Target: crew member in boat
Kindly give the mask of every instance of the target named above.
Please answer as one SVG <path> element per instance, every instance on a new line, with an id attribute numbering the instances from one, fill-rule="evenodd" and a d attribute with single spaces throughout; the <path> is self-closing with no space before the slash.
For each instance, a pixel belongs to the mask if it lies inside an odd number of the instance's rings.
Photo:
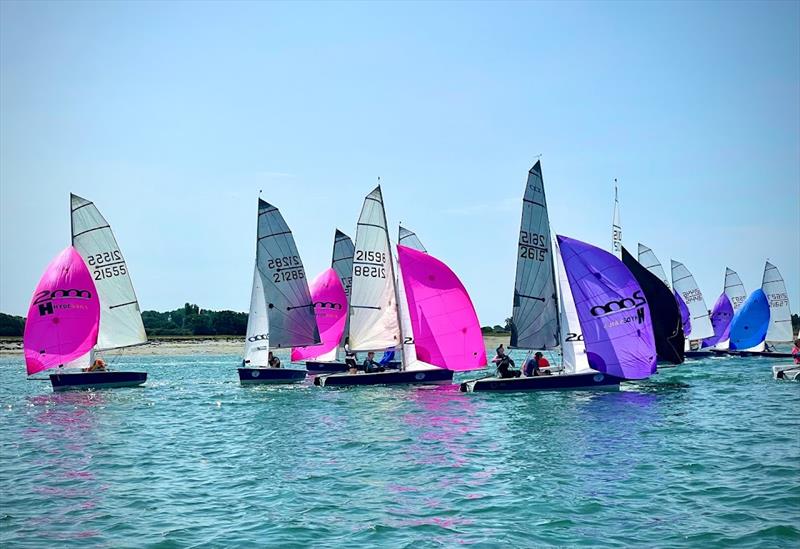
<path id="1" fill-rule="evenodd" d="M 549 361 L 545 358 L 541 352 L 536 352 L 532 358 L 528 360 L 524 368 L 524 375 L 527 377 L 531 377 L 545 375 L 550 375 L 550 370 L 549 372 L 550 365 Z"/>
<path id="2" fill-rule="evenodd" d="M 374 360 L 375 353 L 371 351 L 367 353 L 367 357 L 363 364 L 363 368 L 366 373 L 384 372 L 386 368 Z"/>
<path id="3" fill-rule="evenodd" d="M 274 356 L 272 351 L 269 351 L 268 356 L 268 366 L 271 368 L 281 368 L 281 363 L 279 358 L 275 356 Z"/>
<path id="4" fill-rule="evenodd" d="M 793 348 L 791 352 L 792 356 L 793 356 L 794 364 L 799 365 L 800 365 L 800 338 L 799 338 L 795 340 Z"/>
<path id="5" fill-rule="evenodd" d="M 107 371 L 106 369 L 106 365 L 105 361 L 101 358 L 97 358 L 88 368 L 84 369 L 84 371 L 89 372 L 103 372 Z"/>
<path id="6" fill-rule="evenodd" d="M 505 353 L 504 345 L 502 343 L 496 350 L 496 357 L 491 361 L 497 365 L 497 372 L 499 377 L 504 378 L 513 378 L 520 377 L 521 373 L 519 370 L 512 370 L 511 367 L 515 364 L 512 358 Z"/>
<path id="7" fill-rule="evenodd" d="M 349 342 L 349 336 L 345 340 L 344 351 L 345 349 L 345 363 L 348 367 L 348 372 L 352 374 L 356 374 L 358 370 L 357 361 L 357 357 L 356 353 L 351 350 Z"/>

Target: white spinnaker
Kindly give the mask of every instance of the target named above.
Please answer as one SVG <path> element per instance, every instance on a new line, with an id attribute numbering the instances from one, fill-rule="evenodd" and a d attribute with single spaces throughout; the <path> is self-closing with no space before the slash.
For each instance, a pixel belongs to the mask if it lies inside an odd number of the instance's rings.
<path id="1" fill-rule="evenodd" d="M 559 299 L 560 321 L 560 341 L 562 353 L 562 366 L 567 374 L 577 374 L 593 372 L 589 365 L 583 336 L 577 312 L 569 282 L 557 242 L 554 236 L 552 248 L 555 252 Z"/>
<path id="2" fill-rule="evenodd" d="M 738 312 L 741 307 L 746 300 L 748 295 L 742 282 L 737 272 L 729 268 L 726 267 L 724 292 L 730 300 L 734 313 Z"/>
<path id="3" fill-rule="evenodd" d="M 96 350 L 105 350 L 127 347 L 145 343 L 147 339 L 141 316 L 140 309 L 130 277 L 128 268 L 110 226 L 93 203 L 71 193 L 71 215 L 72 243 L 86 263 L 90 271 L 99 295 L 101 308 L 100 322 Z"/>
<path id="4" fill-rule="evenodd" d="M 268 363 L 269 342 L 268 335 L 268 318 L 266 308 L 266 301 L 260 272 L 256 266 L 254 272 L 250 307 L 246 332 L 244 355 L 244 362 L 253 367 L 266 367 Z"/>
<path id="5" fill-rule="evenodd" d="M 638 245 L 638 261 L 653 274 L 662 280 L 667 287 L 672 288 L 671 283 L 664 270 L 660 262 L 651 249 L 640 243 Z"/>
<path id="6" fill-rule="evenodd" d="M 614 208 L 612 224 L 612 252 L 616 257 L 621 258 L 622 256 L 622 230 L 620 216 L 618 196 L 618 190 L 615 185 L 615 191 Z"/>
<path id="7" fill-rule="evenodd" d="M 765 267 L 762 280 L 762 288 L 768 299 L 770 310 L 770 323 L 766 337 L 766 341 L 779 343 L 792 342 L 792 326 L 788 295 L 784 280 L 776 267 L 767 261 Z"/>
<path id="8" fill-rule="evenodd" d="M 350 348 L 354 351 L 382 350 L 400 345 L 399 313 L 397 308 L 394 269 L 381 190 L 378 185 L 365 199 L 357 226 L 350 306 Z"/>
<path id="9" fill-rule="evenodd" d="M 671 265 L 673 289 L 681 296 L 688 309 L 691 317 L 691 332 L 686 340 L 700 340 L 714 336 L 713 326 L 710 321 L 709 314 L 703 295 L 691 273 L 682 263 L 672 260 Z"/>

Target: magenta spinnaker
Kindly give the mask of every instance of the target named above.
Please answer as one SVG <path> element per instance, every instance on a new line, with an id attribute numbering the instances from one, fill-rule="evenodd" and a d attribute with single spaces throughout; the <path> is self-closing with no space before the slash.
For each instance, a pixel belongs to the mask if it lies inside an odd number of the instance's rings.
<path id="1" fill-rule="evenodd" d="M 100 302 L 93 280 L 85 263 L 74 247 L 70 246 L 59 253 L 47 267 L 34 293 L 28 312 L 24 334 L 24 351 L 28 375 L 65 364 L 89 353 L 96 344 L 100 317 Z"/>
<path id="2" fill-rule="evenodd" d="M 714 336 L 704 339 L 702 343 L 702 347 L 710 347 L 729 339 L 730 325 L 734 314 L 732 305 L 727 295 L 723 292 L 717 300 L 714 306 L 710 317 L 714 332 Z"/>
<path id="3" fill-rule="evenodd" d="M 601 372 L 625 379 L 643 379 L 655 373 L 657 357 L 649 307 L 639 284 L 621 260 L 606 251 L 580 241 L 559 235 L 558 240 L 561 254 L 578 314 L 590 367 Z"/>
<path id="4" fill-rule="evenodd" d="M 486 351 L 476 312 L 468 293 L 458 278 L 447 265 L 430 255 L 398 244 L 398 260 L 402 274 L 413 334 L 417 358 L 423 362 L 454 371 L 464 371 L 484 368 L 487 364 Z M 403 334 L 408 338 L 412 334 Z"/>
<path id="5" fill-rule="evenodd" d="M 336 348 L 341 340 L 345 327 L 348 311 L 348 303 L 344 288 L 339 277 L 334 269 L 328 268 L 317 276 L 310 285 L 311 298 L 315 308 L 316 319 L 322 344 L 318 345 L 292 348 L 291 355 L 291 361 L 299 361 L 312 359 L 329 352 Z"/>

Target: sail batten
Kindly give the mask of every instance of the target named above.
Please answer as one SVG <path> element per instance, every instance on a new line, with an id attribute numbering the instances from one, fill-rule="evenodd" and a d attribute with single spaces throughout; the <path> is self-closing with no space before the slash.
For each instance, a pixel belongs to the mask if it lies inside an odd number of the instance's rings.
<path id="1" fill-rule="evenodd" d="M 130 276 L 130 271 L 120 249 L 110 225 L 92 202 L 79 196 L 70 194 L 72 244 L 86 263 L 98 292 L 101 307 L 100 324 L 97 343 L 97 350 L 108 350 L 140 345 L 147 341 L 139 305 Z"/>
<path id="2" fill-rule="evenodd" d="M 540 160 L 529 171 L 523 202 L 523 209 L 518 244 L 510 345 L 515 348 L 544 349 L 556 348 L 560 344 L 559 310 L 555 282 L 555 264 L 552 252 L 552 241 Z"/>

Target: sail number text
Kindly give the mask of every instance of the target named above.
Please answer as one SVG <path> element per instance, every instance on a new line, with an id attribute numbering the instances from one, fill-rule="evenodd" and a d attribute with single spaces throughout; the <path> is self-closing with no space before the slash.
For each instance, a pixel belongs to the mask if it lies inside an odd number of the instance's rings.
<path id="1" fill-rule="evenodd" d="M 384 252 L 376 251 L 356 250 L 355 254 L 353 270 L 353 276 L 371 277 L 378 278 L 386 278 L 386 270 L 384 266 L 387 260 L 387 254 Z"/>
<path id="2" fill-rule="evenodd" d="M 94 280 L 98 281 L 127 274 L 126 266 L 119 250 L 113 250 L 111 251 L 89 255 L 86 259 L 88 266 L 92 267 L 92 273 Z"/>
<path id="3" fill-rule="evenodd" d="M 544 261 L 547 253 L 547 240 L 544 235 L 521 230 L 520 233 L 519 246 L 520 258 L 531 259 L 538 261 Z"/>

